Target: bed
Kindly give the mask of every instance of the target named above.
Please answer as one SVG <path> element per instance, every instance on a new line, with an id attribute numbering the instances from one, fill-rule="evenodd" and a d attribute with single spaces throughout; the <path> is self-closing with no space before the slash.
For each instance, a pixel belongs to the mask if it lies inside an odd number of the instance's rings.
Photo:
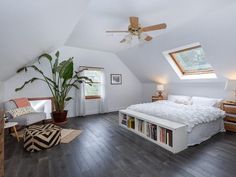
<path id="1" fill-rule="evenodd" d="M 131 110 L 137 112 L 143 113 L 149 115 L 159 118 L 180 123 L 187 125 L 188 141 L 188 146 L 199 144 L 204 141 L 208 139 L 219 132 L 224 131 L 223 119 L 225 116 L 225 112 L 220 109 L 220 105 L 221 99 L 217 99 L 201 97 L 189 97 L 185 96 L 169 95 L 168 100 L 164 100 L 150 103 L 138 104 L 129 106 L 126 110 Z"/>

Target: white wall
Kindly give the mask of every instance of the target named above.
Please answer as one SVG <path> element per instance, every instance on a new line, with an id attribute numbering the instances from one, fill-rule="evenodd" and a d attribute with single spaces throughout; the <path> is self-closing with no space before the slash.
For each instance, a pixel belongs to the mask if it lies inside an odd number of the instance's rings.
<path id="1" fill-rule="evenodd" d="M 27 0 L 17 1 L 8 0 L 0 1 L 0 20 L 1 24 L 0 33 L 0 56 L 1 60 L 0 71 L 1 71 L 0 80 L 7 80 L 11 76 L 13 76 L 14 72 L 18 67 L 31 61 L 42 53 L 51 51 L 63 45 L 84 13 L 88 5 L 90 0 L 49 0 L 31 1 Z"/>
<path id="2" fill-rule="evenodd" d="M 234 99 L 234 92 L 232 92 L 224 90 L 225 84 L 224 82 L 211 83 L 207 83 L 203 82 L 205 83 L 172 83 L 165 85 L 165 93 L 168 94 L 186 95 L 189 96 L 200 96 L 216 98 L 230 99 Z M 156 84 L 154 83 L 146 83 L 144 84 L 143 85 L 143 101 L 146 102 L 150 102 L 151 100 L 151 96 L 154 95 L 155 95 Z"/>
<path id="3" fill-rule="evenodd" d="M 138 79 L 134 76 L 115 54 L 107 52 L 96 51 L 92 50 L 82 49 L 70 47 L 62 47 L 60 50 L 64 56 L 75 56 L 74 61 L 78 69 L 79 66 L 88 66 L 103 67 L 105 70 L 106 86 L 108 109 L 109 112 L 118 110 L 126 107 L 132 104 L 141 102 L 142 96 L 142 85 Z M 96 114 L 98 111 L 98 104 L 96 100 L 86 100 L 86 114 Z M 122 74 L 122 85 L 110 85 L 110 74 Z"/>
<path id="4" fill-rule="evenodd" d="M 105 69 L 106 77 L 106 87 L 108 107 L 108 111 L 116 111 L 120 109 L 124 108 L 132 104 L 141 102 L 142 98 L 142 85 L 138 79 L 134 76 L 115 54 L 111 53 L 91 50 L 69 47 L 64 46 L 59 49 L 61 53 L 61 59 L 67 59 L 70 57 L 74 56 L 75 69 L 77 69 L 81 66 L 91 66 L 102 67 Z M 19 74 L 14 76 L 5 82 L 5 94 L 4 99 L 7 100 L 12 98 L 21 97 L 36 97 L 51 96 L 50 92 L 44 84 L 38 82 L 28 86 L 23 90 L 17 93 L 13 90 L 20 85 L 26 80 L 33 76 L 35 74 L 31 72 L 27 73 Z M 94 114 L 98 112 L 98 105 L 97 101 L 93 100 L 87 100 L 86 103 L 86 114 Z M 122 85 L 110 85 L 110 74 L 122 74 Z M 70 103 L 67 107 L 69 111 L 69 116 L 75 116 L 75 99 L 70 102 Z M 42 64 L 44 72 L 48 73 L 48 67 L 44 63 Z M 72 90 L 71 95 L 74 96 L 76 91 Z"/>

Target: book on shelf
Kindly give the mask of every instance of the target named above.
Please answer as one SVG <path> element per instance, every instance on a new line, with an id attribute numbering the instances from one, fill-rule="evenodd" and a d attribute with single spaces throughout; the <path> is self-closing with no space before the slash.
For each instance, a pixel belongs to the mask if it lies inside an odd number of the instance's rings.
<path id="1" fill-rule="evenodd" d="M 137 123 L 137 127 L 139 132 L 144 133 L 145 131 L 145 122 L 143 120 L 139 120 L 138 118 Z"/>
<path id="2" fill-rule="evenodd" d="M 122 119 L 124 120 L 121 121 L 121 124 L 126 125 L 127 125 L 127 120 Z"/>
<path id="3" fill-rule="evenodd" d="M 171 141 L 173 141 L 172 138 L 172 131 L 168 129 L 160 127 L 160 142 L 161 142 L 168 145 L 172 147 L 173 146 L 173 142 Z"/>
<path id="4" fill-rule="evenodd" d="M 157 125 L 149 123 L 147 123 L 146 135 L 150 138 L 154 140 L 157 140 Z"/>
<path id="5" fill-rule="evenodd" d="M 134 118 L 130 117 L 128 120 L 128 128 L 136 129 L 135 128 L 135 122 Z"/>
<path id="6" fill-rule="evenodd" d="M 126 125 L 127 125 L 127 116 L 125 115 L 123 115 L 123 117 L 121 121 L 121 124 Z"/>

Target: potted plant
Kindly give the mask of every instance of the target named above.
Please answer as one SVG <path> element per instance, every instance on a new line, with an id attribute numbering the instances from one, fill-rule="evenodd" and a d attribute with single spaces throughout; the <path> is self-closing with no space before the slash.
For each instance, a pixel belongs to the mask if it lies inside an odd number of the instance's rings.
<path id="1" fill-rule="evenodd" d="M 72 88 L 79 89 L 79 85 L 84 82 L 88 84 L 92 84 L 92 80 L 87 77 L 83 77 L 79 76 L 79 73 L 84 70 L 78 71 L 74 71 L 74 68 L 73 57 L 70 58 L 61 62 L 59 62 L 59 52 L 58 50 L 55 54 L 55 59 L 49 54 L 45 53 L 39 56 L 38 59 L 39 65 L 41 60 L 47 60 L 49 63 L 51 76 L 48 76 L 44 74 L 44 72 L 35 65 L 33 65 L 25 66 L 17 70 L 17 73 L 26 72 L 30 69 L 32 69 L 42 77 L 34 77 L 29 80 L 24 82 L 24 84 L 20 87 L 15 89 L 16 92 L 21 90 L 27 85 L 36 81 L 41 81 L 45 83 L 48 87 L 51 92 L 53 99 L 55 109 L 56 110 L 51 113 L 53 119 L 55 123 L 62 123 L 67 121 L 67 110 L 65 110 L 66 103 L 72 99 L 72 97 L 68 96 L 70 91 Z"/>

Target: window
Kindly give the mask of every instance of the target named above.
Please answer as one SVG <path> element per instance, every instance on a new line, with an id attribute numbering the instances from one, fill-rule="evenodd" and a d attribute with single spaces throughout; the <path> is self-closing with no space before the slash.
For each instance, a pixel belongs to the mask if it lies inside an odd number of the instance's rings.
<path id="1" fill-rule="evenodd" d="M 91 80 L 92 78 L 93 83 L 91 85 L 87 84 L 85 84 L 85 98 L 88 99 L 97 99 L 101 98 L 101 87 L 102 73 L 100 69 L 94 68 L 87 68 L 87 70 L 82 71 L 84 72 L 84 76 L 89 77 Z"/>
<path id="2" fill-rule="evenodd" d="M 45 112 L 46 114 L 46 119 L 50 119 L 51 117 L 51 112 L 54 111 L 54 105 L 53 98 L 51 97 L 43 97 L 39 98 L 28 98 L 29 101 L 31 105 L 37 113 L 38 112 Z"/>
<path id="3" fill-rule="evenodd" d="M 163 52 L 165 57 L 166 57 L 169 62 L 180 78 L 181 79 L 205 79 L 216 78 L 216 75 L 210 63 L 208 63 L 205 57 L 204 51 L 200 44 L 196 43 L 197 44 L 193 44 L 176 49 L 171 50 L 169 51 Z"/>

